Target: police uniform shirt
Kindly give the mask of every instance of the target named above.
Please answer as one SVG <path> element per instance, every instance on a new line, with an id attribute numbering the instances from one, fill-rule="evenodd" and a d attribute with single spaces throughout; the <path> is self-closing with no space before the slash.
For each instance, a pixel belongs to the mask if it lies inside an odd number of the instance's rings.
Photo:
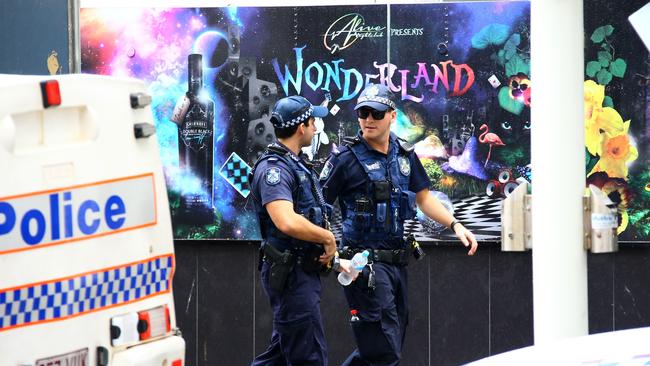
<path id="1" fill-rule="evenodd" d="M 285 200 L 293 203 L 292 193 L 297 186 L 292 168 L 284 161 L 276 157 L 271 156 L 261 161 L 255 169 L 255 173 L 252 182 L 252 192 L 263 208 L 267 203 L 278 200 Z"/>
<path id="2" fill-rule="evenodd" d="M 331 204 L 341 195 L 362 195 L 366 193 L 366 187 L 369 182 L 369 179 L 363 168 L 351 150 L 346 146 L 339 148 L 339 153 L 332 153 L 321 171 L 320 181 L 323 188 L 324 197 L 327 202 Z M 418 157 L 412 152 L 408 155 L 410 166 L 409 190 L 416 193 L 423 189 L 431 187 L 431 182 Z M 389 155 L 395 155 L 395 149 L 400 149 L 399 143 L 395 134 L 391 132 L 390 137 L 389 150 L 389 154 L 387 155 L 371 148 L 363 138 L 360 131 L 358 137 L 360 140 L 359 144 L 364 144 L 366 148 L 369 152 L 386 166 L 385 162 Z M 339 200 L 344 218 L 346 210 L 345 205 Z"/>

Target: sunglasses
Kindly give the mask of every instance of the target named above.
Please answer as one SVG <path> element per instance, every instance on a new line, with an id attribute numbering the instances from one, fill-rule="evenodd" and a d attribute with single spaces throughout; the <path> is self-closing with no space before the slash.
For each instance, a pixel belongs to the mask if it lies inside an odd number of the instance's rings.
<path id="1" fill-rule="evenodd" d="M 366 119 L 371 113 L 374 120 L 380 120 L 384 118 L 386 111 L 379 111 L 374 109 L 368 108 L 361 108 L 356 111 L 358 117 L 362 119 Z"/>

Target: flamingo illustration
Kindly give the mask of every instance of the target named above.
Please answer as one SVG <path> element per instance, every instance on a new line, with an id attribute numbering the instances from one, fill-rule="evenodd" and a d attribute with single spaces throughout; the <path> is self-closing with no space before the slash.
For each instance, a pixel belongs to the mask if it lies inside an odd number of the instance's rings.
<path id="1" fill-rule="evenodd" d="M 479 142 L 485 144 L 485 143 L 489 144 L 489 150 L 486 161 L 484 166 L 486 167 L 490 157 L 492 148 L 494 145 L 499 146 L 506 146 L 499 137 L 499 136 L 494 133 L 488 133 L 489 128 L 485 123 L 480 126 L 481 131 L 485 130 L 479 137 Z"/>

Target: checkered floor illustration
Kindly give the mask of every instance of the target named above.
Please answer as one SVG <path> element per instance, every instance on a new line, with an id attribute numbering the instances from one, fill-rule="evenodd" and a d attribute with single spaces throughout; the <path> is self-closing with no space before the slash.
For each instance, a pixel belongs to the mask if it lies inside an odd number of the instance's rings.
<path id="1" fill-rule="evenodd" d="M 250 191 L 249 188 L 248 175 L 251 170 L 251 168 L 240 156 L 233 152 L 221 168 L 219 172 L 222 177 L 245 198 L 249 195 Z"/>
<path id="2" fill-rule="evenodd" d="M 500 240 L 501 232 L 501 206 L 502 198 L 491 198 L 484 195 L 480 196 L 474 196 L 452 200 L 455 212 L 454 215 L 465 227 L 472 231 L 479 241 L 486 240 Z M 426 228 L 417 220 L 408 220 L 405 224 L 405 235 L 414 234 L 416 239 L 420 242 L 458 240 L 452 231 L 446 229 L 441 232 L 435 232 Z M 342 226 L 340 210 L 337 205 L 332 224 L 332 231 L 340 242 L 342 232 Z"/>

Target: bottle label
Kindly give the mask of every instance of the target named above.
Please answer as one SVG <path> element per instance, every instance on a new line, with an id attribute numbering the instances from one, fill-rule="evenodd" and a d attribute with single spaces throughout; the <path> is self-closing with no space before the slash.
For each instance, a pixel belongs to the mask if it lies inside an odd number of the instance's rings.
<path id="1" fill-rule="evenodd" d="M 211 139 L 213 131 L 212 127 L 209 122 L 207 111 L 200 107 L 197 103 L 196 105 L 192 106 L 186 116 L 185 122 L 183 124 L 181 132 L 181 136 L 183 143 L 193 151 L 197 152 L 207 147 L 207 144 Z"/>
<path id="2" fill-rule="evenodd" d="M 182 123 L 188 111 L 190 104 L 190 100 L 186 95 L 182 95 L 178 100 L 175 106 L 170 120 L 178 124 Z"/>

